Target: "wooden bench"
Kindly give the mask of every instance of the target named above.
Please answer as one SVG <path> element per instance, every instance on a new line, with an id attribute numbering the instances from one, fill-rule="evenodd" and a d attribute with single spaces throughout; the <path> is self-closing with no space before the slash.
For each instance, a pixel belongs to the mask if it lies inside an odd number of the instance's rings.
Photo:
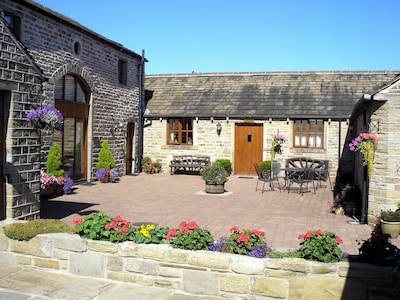
<path id="1" fill-rule="evenodd" d="M 211 165 L 210 156 L 192 155 L 174 155 L 172 160 L 170 162 L 170 174 L 172 175 L 179 172 L 182 173 L 196 173 L 200 174 L 203 169 L 208 166 Z"/>
<path id="2" fill-rule="evenodd" d="M 314 158 L 302 157 L 296 157 L 292 158 L 286 159 L 286 163 L 285 167 L 288 168 L 306 168 L 313 169 L 314 171 L 314 180 L 317 180 L 321 187 L 321 181 L 325 181 L 329 180 L 330 185 L 332 190 L 331 178 L 330 180 L 329 169 L 329 160 L 313 159 Z"/>

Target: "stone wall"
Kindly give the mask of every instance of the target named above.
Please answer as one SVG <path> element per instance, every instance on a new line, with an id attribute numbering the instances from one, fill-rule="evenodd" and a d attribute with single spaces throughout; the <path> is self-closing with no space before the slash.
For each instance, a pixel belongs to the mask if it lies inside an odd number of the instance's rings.
<path id="1" fill-rule="evenodd" d="M 235 124 L 244 121 L 231 119 L 229 121 L 223 120 L 193 120 L 193 146 L 185 145 L 180 146 L 172 145 L 167 145 L 167 119 L 155 119 L 146 121 L 151 125 L 144 128 L 144 156 L 148 156 L 162 164 L 164 171 L 168 171 L 168 166 L 170 161 L 174 155 L 189 154 L 199 154 L 211 156 L 212 161 L 223 158 L 228 159 L 234 164 L 234 150 Z M 331 164 L 330 171 L 331 178 L 335 178 L 338 164 L 338 154 L 343 152 L 348 126 L 346 121 L 341 122 L 341 143 L 339 146 L 339 122 L 333 121 L 329 123 L 325 121 L 325 142 L 324 149 L 305 149 L 292 147 L 292 122 L 280 121 L 265 121 L 254 121 L 263 124 L 263 160 L 271 160 L 271 150 L 272 136 L 278 133 L 283 135 L 288 138 L 288 142 L 283 144 L 283 153 L 275 157 L 283 166 L 286 158 L 301 156 L 322 159 L 330 160 Z M 222 130 L 219 136 L 216 131 L 216 124 L 219 122 L 222 126 Z"/>
<path id="2" fill-rule="evenodd" d="M 7 239 L 0 227 L 0 264 L 44 268 L 56 272 L 117 281 L 134 283 L 146 286 L 154 286 L 181 291 L 190 295 L 209 296 L 239 299 L 378 299 L 391 299 L 389 295 L 393 296 L 394 290 L 391 268 L 344 262 L 329 264 L 308 261 L 301 259 L 262 259 L 232 254 L 206 251 L 190 251 L 175 249 L 167 245 L 139 244 L 128 242 L 117 244 L 101 241 L 85 240 L 76 235 L 63 233 L 39 235 L 27 242 Z"/>
<path id="3" fill-rule="evenodd" d="M 31 106 L 32 101 L 38 99 L 41 87 L 41 74 L 28 58 L 25 51 L 13 38 L 7 27 L 0 21 L 0 40 L 1 44 L 0 55 L 0 88 L 3 96 L 0 103 L 4 108 L 5 114 L 5 124 L 1 124 L 0 132 L 5 138 L 5 160 L 4 167 L 6 198 L 6 216 L 13 218 L 35 219 L 39 217 L 40 209 L 39 183 L 40 173 L 40 145 L 37 133 L 26 125 L 26 115 Z"/>

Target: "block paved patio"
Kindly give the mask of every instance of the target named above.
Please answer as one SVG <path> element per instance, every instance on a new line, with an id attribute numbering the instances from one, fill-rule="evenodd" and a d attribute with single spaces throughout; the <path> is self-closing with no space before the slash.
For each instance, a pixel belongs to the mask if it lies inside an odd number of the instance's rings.
<path id="1" fill-rule="evenodd" d="M 74 186 L 74 193 L 54 198 L 42 200 L 42 218 L 53 218 L 60 219 L 72 225 L 72 220 L 77 217 L 100 211 L 112 217 L 120 215 L 138 226 L 144 224 L 153 223 L 158 226 L 176 228 L 181 221 L 196 221 L 200 227 L 209 229 L 215 239 L 228 235 L 231 227 L 236 226 L 240 228 L 255 229 L 265 231 L 268 244 L 273 248 L 278 250 L 287 249 L 294 249 L 299 247 L 298 235 L 310 229 L 321 229 L 334 232 L 343 239 L 342 250 L 352 254 L 358 254 L 359 245 L 356 240 L 366 240 L 372 232 L 372 227 L 368 225 L 361 225 L 355 220 L 347 216 L 327 213 L 332 196 L 329 185 L 323 183 L 322 188 L 318 189 L 316 193 L 309 192 L 301 196 L 296 189 L 281 192 L 268 190 L 263 193 L 255 190 L 256 176 L 243 176 L 231 175 L 225 186 L 227 192 L 221 195 L 212 195 L 204 193 L 204 183 L 200 176 L 192 175 L 147 174 L 142 173 L 138 175 L 123 176 L 118 183 L 100 183 L 96 182 L 78 185 Z M 392 241 L 399 246 L 399 239 Z"/>

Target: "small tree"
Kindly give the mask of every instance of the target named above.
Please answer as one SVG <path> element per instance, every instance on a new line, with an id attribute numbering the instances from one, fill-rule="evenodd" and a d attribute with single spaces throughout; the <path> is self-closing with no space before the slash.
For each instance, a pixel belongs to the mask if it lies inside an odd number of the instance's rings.
<path id="1" fill-rule="evenodd" d="M 115 166 L 115 162 L 111 151 L 108 145 L 108 141 L 103 141 L 101 147 L 101 149 L 99 153 L 99 156 L 97 166 L 96 164 L 97 169 L 103 168 L 109 170 L 114 168 Z"/>
<path id="2" fill-rule="evenodd" d="M 50 147 L 47 159 L 46 168 L 47 166 L 47 173 L 52 176 L 59 177 L 64 176 L 64 171 L 62 165 L 62 156 L 61 149 L 59 144 L 55 142 L 54 141 L 51 147 Z"/>

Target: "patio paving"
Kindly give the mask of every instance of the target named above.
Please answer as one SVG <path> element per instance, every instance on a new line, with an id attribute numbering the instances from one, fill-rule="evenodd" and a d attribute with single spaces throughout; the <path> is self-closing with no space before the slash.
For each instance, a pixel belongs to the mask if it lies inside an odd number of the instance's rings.
<path id="1" fill-rule="evenodd" d="M 332 196 L 329 185 L 325 183 L 316 193 L 310 192 L 301 196 L 296 189 L 291 189 L 290 193 L 269 190 L 263 193 L 255 190 L 256 176 L 230 176 L 225 188 L 227 192 L 221 195 L 212 195 L 204 193 L 204 183 L 200 176 L 192 175 L 147 174 L 143 173 L 138 175 L 123 176 L 119 182 L 106 184 L 97 182 L 74 186 L 74 193 L 42 201 L 42 218 L 53 218 L 60 219 L 71 225 L 74 218 L 94 212 L 101 211 L 110 216 L 120 215 L 136 225 L 152 223 L 158 226 L 176 228 L 181 221 L 196 221 L 200 227 L 209 229 L 215 239 L 229 235 L 230 228 L 234 226 L 265 231 L 268 244 L 275 249 L 295 249 L 299 247 L 298 235 L 310 229 L 321 229 L 334 232 L 343 239 L 342 250 L 352 254 L 358 254 L 358 240 L 368 239 L 372 230 L 371 226 L 359 223 L 348 216 L 331 214 L 327 212 Z M 399 239 L 392 241 L 399 246 Z"/>

